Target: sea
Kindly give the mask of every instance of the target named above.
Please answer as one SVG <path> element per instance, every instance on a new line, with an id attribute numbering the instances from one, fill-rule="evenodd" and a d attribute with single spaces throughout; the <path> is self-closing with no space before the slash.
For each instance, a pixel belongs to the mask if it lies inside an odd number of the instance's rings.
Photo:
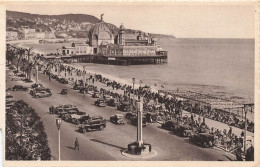
<path id="1" fill-rule="evenodd" d="M 149 85 L 155 90 L 187 90 L 223 98 L 242 103 L 254 102 L 254 54 L 255 48 L 254 39 L 199 39 L 161 39 L 158 41 L 162 48 L 168 52 L 168 64 L 148 65 L 140 65 L 122 66 L 98 64 L 86 63 L 75 63 L 72 65 L 81 68 L 85 65 L 87 70 L 107 77 L 122 83 L 126 83 L 132 86 L 132 77 L 136 80 L 135 86 L 140 86 Z"/>

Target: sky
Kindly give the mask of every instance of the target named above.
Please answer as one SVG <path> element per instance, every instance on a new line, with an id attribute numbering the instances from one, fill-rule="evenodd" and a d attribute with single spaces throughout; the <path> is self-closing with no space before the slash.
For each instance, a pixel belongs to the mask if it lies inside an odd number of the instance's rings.
<path id="1" fill-rule="evenodd" d="M 123 23 L 124 27 L 139 30 L 150 33 L 172 34 L 178 38 L 254 38 L 255 20 L 255 8 L 253 4 L 245 4 L 241 5 L 235 4 L 216 5 L 202 4 L 191 5 L 187 4 L 170 3 L 150 4 L 146 3 L 140 4 L 125 4 L 117 2 L 117 3 L 100 4 L 86 3 L 79 4 L 73 3 L 48 2 L 48 4 L 30 3 L 26 2 L 18 3 L 6 5 L 6 10 L 25 12 L 35 14 L 46 14 L 50 15 L 67 14 L 71 13 L 76 14 L 87 14 L 95 16 L 99 18 L 102 13 L 104 13 L 104 21 L 119 26 Z"/>

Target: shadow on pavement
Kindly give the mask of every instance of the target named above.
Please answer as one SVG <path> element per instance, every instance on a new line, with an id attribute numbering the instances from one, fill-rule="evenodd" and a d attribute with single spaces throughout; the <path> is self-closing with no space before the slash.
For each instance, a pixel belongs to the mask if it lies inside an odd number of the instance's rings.
<path id="1" fill-rule="evenodd" d="M 107 145 L 113 147 L 117 148 L 121 150 L 124 150 L 125 148 L 115 145 L 108 143 L 95 139 L 89 139 L 92 141 L 96 142 Z"/>
<path id="2" fill-rule="evenodd" d="M 75 150 L 74 147 L 69 146 L 65 146 L 70 149 Z"/>

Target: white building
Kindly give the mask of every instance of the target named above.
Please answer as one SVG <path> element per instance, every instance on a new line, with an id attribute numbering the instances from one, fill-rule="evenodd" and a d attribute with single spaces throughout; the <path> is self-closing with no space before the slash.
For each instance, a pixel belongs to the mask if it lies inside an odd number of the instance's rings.
<path id="1" fill-rule="evenodd" d="M 67 47 L 63 46 L 61 50 L 60 48 L 58 51 L 59 54 L 68 56 L 75 55 L 88 55 L 93 54 L 93 47 L 89 46 L 88 44 L 82 43 L 72 43 L 71 47 Z"/>
<path id="2" fill-rule="evenodd" d="M 14 31 L 6 31 L 6 39 L 7 41 L 18 40 L 18 33 Z"/>

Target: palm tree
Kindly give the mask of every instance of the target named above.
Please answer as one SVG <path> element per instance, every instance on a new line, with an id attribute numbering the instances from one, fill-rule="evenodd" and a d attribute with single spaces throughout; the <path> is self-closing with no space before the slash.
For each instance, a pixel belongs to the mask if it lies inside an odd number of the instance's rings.
<path id="1" fill-rule="evenodd" d="M 8 64 L 10 64 L 10 62 L 12 62 L 14 60 L 15 56 L 15 50 L 10 48 L 7 48 L 6 51 L 6 59 Z"/>
<path id="2" fill-rule="evenodd" d="M 30 63 L 30 59 L 31 53 L 33 50 L 33 48 L 30 48 L 26 49 L 26 50 L 28 57 L 29 66 L 27 68 L 27 72 L 28 80 L 31 81 L 31 72 L 33 65 L 33 63 Z"/>
<path id="3" fill-rule="evenodd" d="M 25 49 L 21 48 L 19 48 L 17 52 L 18 52 L 18 56 L 17 67 L 17 72 L 19 72 L 19 64 L 22 57 L 25 53 Z"/>

